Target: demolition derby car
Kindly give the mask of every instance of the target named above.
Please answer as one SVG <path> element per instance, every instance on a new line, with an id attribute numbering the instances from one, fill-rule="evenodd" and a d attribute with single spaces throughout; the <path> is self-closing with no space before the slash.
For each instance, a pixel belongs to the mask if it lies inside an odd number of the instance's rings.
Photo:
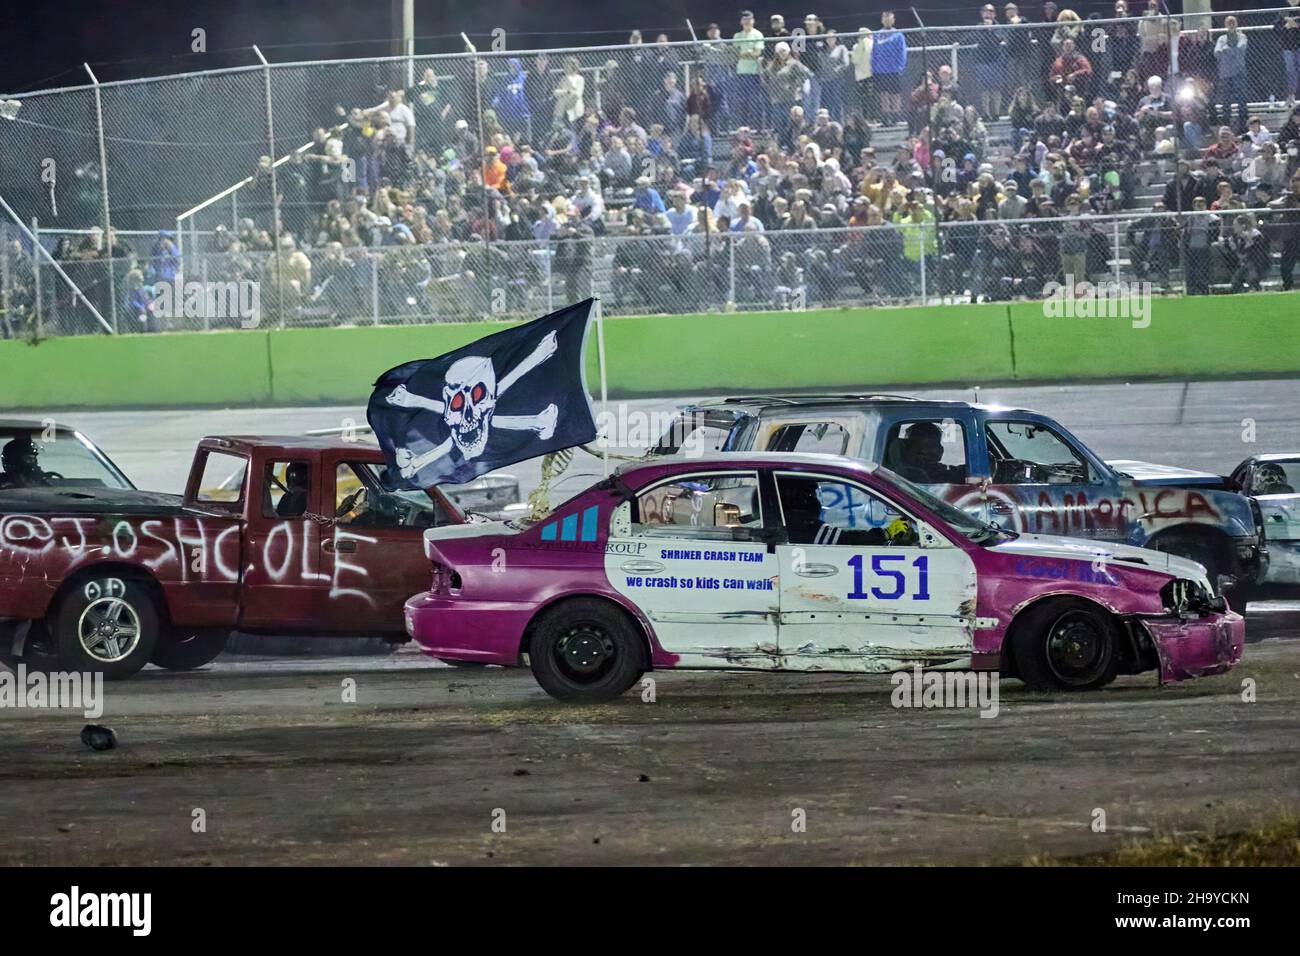
<path id="1" fill-rule="evenodd" d="M 230 632 L 318 635 L 375 635 L 405 642 L 402 612 L 405 599 L 428 584 L 428 568 L 421 537 L 425 529 L 466 519 L 442 493 L 386 491 L 383 455 L 375 445 L 324 437 L 209 437 L 198 444 L 184 496 L 139 491 L 90 441 L 68 428 L 0 421 L 0 660 L 55 659 L 62 669 L 102 671 L 108 679 L 128 677 L 150 662 L 171 669 L 189 669 L 208 663 L 220 653 Z"/>
<path id="2" fill-rule="evenodd" d="M 1214 592 L 1202 566 L 1165 552 L 1012 531 L 975 518 L 885 468 L 834 455 L 741 453 L 655 460 L 630 465 L 573 498 L 540 521 L 463 525 L 425 531 L 426 550 L 433 565 L 433 587 L 406 603 L 406 628 L 426 654 L 453 661 L 517 665 L 526 657 L 541 687 L 559 699 L 600 700 L 623 694 L 646 670 L 672 667 L 804 671 L 885 672 L 920 664 L 1001 671 L 1038 688 L 1100 688 L 1119 674 L 1157 669 L 1161 683 L 1223 672 L 1241 660 L 1245 622 Z"/>
<path id="3" fill-rule="evenodd" d="M 1256 503 L 1260 511 L 1269 551 L 1269 563 L 1263 584 L 1300 585 L 1300 490 L 1300 453 L 1277 453 L 1254 456 L 1243 461 L 1231 474 L 1232 483 Z"/>
<path id="4" fill-rule="evenodd" d="M 1105 461 L 1053 418 L 1025 409 L 896 395 L 838 395 L 751 396 L 709 400 L 684 407 L 651 454 L 692 456 L 705 447 L 733 451 L 838 453 L 882 465 L 981 520 L 1018 532 L 1056 534 L 1167 551 L 1203 564 L 1214 586 L 1250 585 L 1265 582 L 1270 556 L 1261 508 L 1232 478 L 1140 461 Z M 1269 522 L 1268 538 L 1282 525 Z"/>

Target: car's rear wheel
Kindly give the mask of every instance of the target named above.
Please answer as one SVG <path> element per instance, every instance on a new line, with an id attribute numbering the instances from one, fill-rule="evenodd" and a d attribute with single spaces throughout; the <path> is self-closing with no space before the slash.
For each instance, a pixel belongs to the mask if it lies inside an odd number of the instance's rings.
<path id="1" fill-rule="evenodd" d="M 103 672 L 105 679 L 124 679 L 138 672 L 152 657 L 160 635 L 159 616 L 151 594 L 145 585 L 134 579 L 106 575 L 84 578 L 63 596 L 55 613 L 54 636 L 62 668 L 75 670 Z"/>
<path id="2" fill-rule="evenodd" d="M 1035 689 L 1086 690 L 1100 687 L 1112 682 L 1117 672 L 1117 634 L 1114 622 L 1104 610 L 1086 601 L 1073 599 L 1054 599 L 1029 608 L 1012 625 L 1012 648 L 1019 675 L 1028 686 Z"/>
<path id="3" fill-rule="evenodd" d="M 178 628 L 155 647 L 151 662 L 160 667 L 180 671 L 196 669 L 209 663 L 221 654 L 225 647 L 230 634 L 229 629 L 214 628 L 186 629 Z"/>
<path id="4" fill-rule="evenodd" d="M 645 646 L 640 632 L 624 612 L 610 603 L 595 599 L 574 599 L 551 609 L 536 624 L 529 647 L 530 666 L 537 681 L 548 694 L 560 700 L 605 701 L 619 697 L 637 681 L 646 668 Z"/>

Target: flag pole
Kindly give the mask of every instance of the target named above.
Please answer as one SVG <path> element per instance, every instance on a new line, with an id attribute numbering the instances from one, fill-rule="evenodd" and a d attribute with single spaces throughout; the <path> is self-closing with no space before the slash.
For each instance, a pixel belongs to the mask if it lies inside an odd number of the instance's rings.
<path id="1" fill-rule="evenodd" d="M 607 405 L 607 389 L 606 358 L 603 328 L 603 306 L 600 298 L 595 296 L 595 304 L 597 338 L 601 396 L 601 418 L 608 424 Z M 609 477 L 609 436 L 602 436 L 602 455 L 604 476 Z"/>

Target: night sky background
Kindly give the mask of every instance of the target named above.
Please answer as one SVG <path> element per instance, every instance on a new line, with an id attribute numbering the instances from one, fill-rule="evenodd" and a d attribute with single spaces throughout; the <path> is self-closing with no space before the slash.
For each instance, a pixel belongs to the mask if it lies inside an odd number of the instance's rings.
<path id="1" fill-rule="evenodd" d="M 88 83 L 80 64 L 88 60 L 103 81 L 256 63 L 250 48 L 256 42 L 272 62 L 391 55 L 391 37 L 400 35 L 400 3 L 396 11 L 389 0 L 27 0 L 0 0 L 0 91 L 11 93 Z M 503 27 L 511 34 L 511 49 L 624 42 L 631 27 L 641 28 L 648 43 L 662 29 L 674 40 L 690 40 L 684 21 L 689 16 L 702 37 L 705 23 L 716 19 L 727 37 L 737 29 L 741 5 L 733 0 L 656 0 L 652 3 L 597 3 L 590 0 L 506 0 L 487 4 L 462 0 L 416 0 L 417 53 L 459 52 L 461 29 L 485 45 L 492 28 Z M 783 1 L 754 7 L 759 28 L 763 30 L 772 11 L 785 14 L 787 29 L 801 24 L 804 15 L 814 11 L 831 27 L 846 30 L 878 25 L 880 9 L 899 9 L 898 26 L 915 25 L 910 15 L 887 0 L 807 0 L 797 7 Z M 980 2 L 946 3 L 924 0 L 915 6 L 927 24 L 977 23 Z M 207 31 L 207 54 L 190 54 L 191 31 L 198 26 Z M 1083 14 L 1111 10 L 1112 1 L 1063 3 Z M 1268 8 L 1276 3 L 1251 4 L 1241 0 L 1217 0 L 1216 9 Z M 1021 15 L 1040 20 L 1041 2 L 1021 3 Z M 1173 13 L 1182 9 L 1179 0 L 1167 1 Z"/>

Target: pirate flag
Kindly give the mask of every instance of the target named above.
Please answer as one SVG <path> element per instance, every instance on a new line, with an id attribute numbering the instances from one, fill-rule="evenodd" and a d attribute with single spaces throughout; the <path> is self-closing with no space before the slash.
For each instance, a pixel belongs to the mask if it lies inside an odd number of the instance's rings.
<path id="1" fill-rule="evenodd" d="M 496 333 L 436 358 L 412 361 L 389 370 L 378 379 L 368 405 L 368 419 L 388 462 L 388 483 L 395 488 L 420 489 L 443 483 L 462 483 L 500 467 L 592 441 L 598 433 L 585 379 L 584 346 L 594 299 L 589 299 L 523 325 Z"/>

